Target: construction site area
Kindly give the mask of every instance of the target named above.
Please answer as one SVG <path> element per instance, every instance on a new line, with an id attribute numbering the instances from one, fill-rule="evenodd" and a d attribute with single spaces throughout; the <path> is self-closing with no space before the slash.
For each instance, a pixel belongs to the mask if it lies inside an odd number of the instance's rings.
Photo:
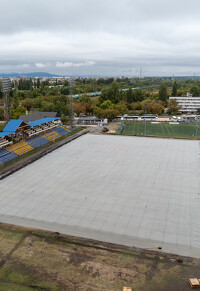
<path id="1" fill-rule="evenodd" d="M 199 195 L 199 141 L 147 138 L 92 134 L 85 134 L 65 144 L 13 173 L 1 179 L 0 198 L 0 241 L 0 285 L 6 290 L 68 290 L 122 290 L 124 286 L 129 286 L 136 290 L 170 290 L 190 290 L 188 278 L 199 278 L 200 260 L 200 224 L 198 219 L 200 210 Z"/>

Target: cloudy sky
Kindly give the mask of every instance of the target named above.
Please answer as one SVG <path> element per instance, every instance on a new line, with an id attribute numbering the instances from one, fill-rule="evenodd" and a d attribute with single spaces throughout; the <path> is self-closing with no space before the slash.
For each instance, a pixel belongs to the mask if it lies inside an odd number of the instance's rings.
<path id="1" fill-rule="evenodd" d="M 0 73 L 17 72 L 46 72 L 67 75 L 72 75 L 139 76 L 141 67 L 144 76 L 167 75 L 200 75 L 200 0 L 194 0 L 100 0 L 0 0 Z"/>

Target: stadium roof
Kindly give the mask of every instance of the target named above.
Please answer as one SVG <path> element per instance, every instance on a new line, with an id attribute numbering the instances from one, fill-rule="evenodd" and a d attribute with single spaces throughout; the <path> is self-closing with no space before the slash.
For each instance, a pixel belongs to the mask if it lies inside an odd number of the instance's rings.
<path id="1" fill-rule="evenodd" d="M 8 134 L 14 133 L 18 128 L 21 124 L 21 123 L 25 121 L 21 120 L 11 119 L 8 124 L 4 127 L 3 132 L 9 132 Z"/>
<path id="2" fill-rule="evenodd" d="M 41 112 L 38 111 L 34 112 L 32 114 L 26 115 L 21 115 L 20 114 L 19 119 L 24 121 L 28 123 L 29 122 L 33 122 L 33 121 L 49 117 L 57 117 L 57 112 Z"/>
<path id="3" fill-rule="evenodd" d="M 9 135 L 14 133 L 16 131 L 11 132 L 7 132 L 3 131 L 4 132 L 0 132 L 0 138 L 5 137 Z"/>
<path id="4" fill-rule="evenodd" d="M 33 121 L 34 122 L 29 122 L 28 124 L 32 127 L 38 126 L 52 121 L 60 119 L 57 117 L 48 117 L 46 118 L 45 118 Z"/>

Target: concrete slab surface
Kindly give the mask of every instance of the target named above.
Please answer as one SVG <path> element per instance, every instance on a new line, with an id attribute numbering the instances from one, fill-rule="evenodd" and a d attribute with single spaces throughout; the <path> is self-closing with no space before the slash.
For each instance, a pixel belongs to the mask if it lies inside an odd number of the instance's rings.
<path id="1" fill-rule="evenodd" d="M 153 249 L 161 246 L 163 251 L 200 258 L 200 199 L 199 176 L 199 141 L 194 141 L 102 135 L 94 135 L 88 134 L 60 148 L 0 181 L 0 222 L 10 223 L 18 225 L 56 231 L 67 234 L 131 246 Z"/>

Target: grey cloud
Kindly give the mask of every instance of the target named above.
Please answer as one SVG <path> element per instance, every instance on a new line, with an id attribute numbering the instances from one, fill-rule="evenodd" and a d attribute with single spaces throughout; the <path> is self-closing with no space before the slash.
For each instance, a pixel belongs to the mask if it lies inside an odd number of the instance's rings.
<path id="1" fill-rule="evenodd" d="M 185 73 L 197 70 L 200 62 L 200 21 L 199 16 L 200 4 L 199 0 L 163 0 L 126 0 L 122 1 L 114 0 L 25 0 L 1 0 L 0 37 L 0 71 L 31 70 L 46 70 L 69 74 L 73 73 L 110 74 L 138 74 L 139 67 L 143 67 L 147 74 L 166 74 L 175 71 L 182 73 L 185 69 Z"/>
<path id="2" fill-rule="evenodd" d="M 129 31 L 139 24 L 148 24 L 149 21 L 154 23 L 166 21 L 170 24 L 170 20 L 177 24 L 182 20 L 186 23 L 189 19 L 193 22 L 199 22 L 199 16 L 200 2 L 197 0 L 178 0 L 174 1 L 170 0 L 166 1 L 154 0 L 126 0 L 122 1 L 106 0 L 56 0 L 58 1 L 50 0 L 1 0 L 1 10 L 0 29 L 1 33 L 12 32 L 19 32 L 28 30 L 32 31 L 39 30 L 54 30 L 81 31 L 85 29 L 100 31 Z"/>

